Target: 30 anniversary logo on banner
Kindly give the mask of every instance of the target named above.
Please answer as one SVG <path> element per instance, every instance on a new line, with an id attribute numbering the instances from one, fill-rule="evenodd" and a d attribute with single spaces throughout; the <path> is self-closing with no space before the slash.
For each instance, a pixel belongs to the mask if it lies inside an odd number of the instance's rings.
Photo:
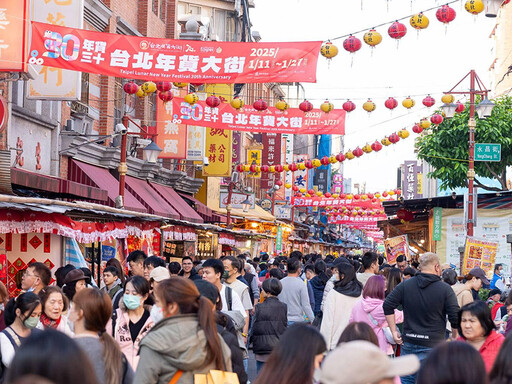
<path id="1" fill-rule="evenodd" d="M 32 38 L 29 63 L 117 77 L 158 81 L 175 81 L 203 83 L 252 83 L 275 82 L 316 82 L 316 68 L 321 42 L 253 43 L 175 40 L 121 35 L 70 28 L 36 22 L 32 22 Z"/>

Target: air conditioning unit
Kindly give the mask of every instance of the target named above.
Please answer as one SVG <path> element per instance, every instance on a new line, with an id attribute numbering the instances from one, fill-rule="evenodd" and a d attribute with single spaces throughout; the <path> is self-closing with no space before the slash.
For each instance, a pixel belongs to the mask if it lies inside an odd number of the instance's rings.
<path id="1" fill-rule="evenodd" d="M 64 125 L 64 130 L 70 132 L 74 132 L 81 135 L 85 135 L 89 133 L 91 130 L 92 125 L 92 121 L 91 119 L 84 116 L 85 117 L 73 117 L 69 120 L 67 120 L 65 127 Z"/>

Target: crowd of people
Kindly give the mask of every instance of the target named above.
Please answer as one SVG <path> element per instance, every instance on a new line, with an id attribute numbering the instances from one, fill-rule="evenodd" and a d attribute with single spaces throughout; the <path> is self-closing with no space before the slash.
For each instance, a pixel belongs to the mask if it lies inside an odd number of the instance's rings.
<path id="1" fill-rule="evenodd" d="M 373 252 L 358 256 L 304 255 L 296 250 L 288 256 L 271 257 L 265 252 L 254 258 L 249 254 L 196 261 L 189 257 L 166 264 L 162 258 L 135 251 L 128 256 L 125 267 L 117 258 L 109 260 L 102 273 L 102 282 L 93 281 L 90 270 L 69 265 L 57 269 L 54 276 L 45 264 L 34 261 L 24 272 L 20 286 L 22 294 L 9 299 L 6 287 L 0 283 L 0 376 L 3 383 L 27 383 L 144 384 L 249 383 L 249 357 L 254 356 L 257 374 L 252 384 L 288 383 L 293 384 L 382 384 L 401 383 L 438 384 L 512 384 L 512 335 L 512 299 L 503 276 L 503 266 L 497 263 L 491 281 L 479 267 L 460 277 L 451 265 L 442 265 L 436 254 L 426 252 L 413 261 L 400 256 L 390 265 L 385 258 Z"/>

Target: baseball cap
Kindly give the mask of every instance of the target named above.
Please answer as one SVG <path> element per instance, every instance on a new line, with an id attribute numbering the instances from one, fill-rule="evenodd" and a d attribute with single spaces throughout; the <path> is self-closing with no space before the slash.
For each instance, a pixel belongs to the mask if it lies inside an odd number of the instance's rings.
<path id="1" fill-rule="evenodd" d="M 152 279 L 157 282 L 160 282 L 166 279 L 170 279 L 170 274 L 167 268 L 161 266 L 154 268 L 150 273 L 150 279 Z"/>
<path id="2" fill-rule="evenodd" d="M 420 368 L 420 362 L 416 355 L 407 355 L 391 359 L 377 346 L 367 341 L 358 340 L 341 344 L 326 357 L 322 363 L 320 382 L 323 384 L 351 384 L 374 383 L 387 378 L 393 378 L 396 376 L 403 376 L 415 373 Z"/>
<path id="3" fill-rule="evenodd" d="M 484 285 L 490 285 L 490 282 L 486 276 L 485 271 L 479 267 L 474 267 L 476 268 L 471 269 L 469 273 L 470 274 L 473 276 L 478 278 L 481 279 Z"/>

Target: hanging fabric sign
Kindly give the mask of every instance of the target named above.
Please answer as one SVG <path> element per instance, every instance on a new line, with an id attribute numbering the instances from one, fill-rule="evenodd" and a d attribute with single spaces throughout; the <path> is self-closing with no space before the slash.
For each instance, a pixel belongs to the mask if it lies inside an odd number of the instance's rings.
<path id="1" fill-rule="evenodd" d="M 120 35 L 32 22 L 32 39 L 29 63 L 40 64 L 53 67 L 100 74 L 109 76 L 156 81 L 173 81 L 203 83 L 254 83 L 287 82 L 316 82 L 316 69 L 321 42 L 254 43 L 177 40 Z"/>
<path id="2" fill-rule="evenodd" d="M 216 108 L 209 108 L 204 101 L 200 101 L 192 106 L 180 98 L 174 98 L 172 102 L 173 110 L 178 112 L 174 119 L 179 123 L 183 124 L 239 131 L 271 133 L 298 134 L 336 134 L 343 135 L 345 131 L 345 118 L 346 112 L 342 110 L 333 110 L 329 113 L 325 113 L 319 110 L 315 110 L 305 113 L 297 108 L 292 108 L 282 112 L 273 106 L 264 111 L 258 111 L 251 106 L 246 106 L 242 109 L 236 110 L 228 103 L 222 103 Z"/>
<path id="3" fill-rule="evenodd" d="M 382 203 L 378 199 L 375 203 L 371 200 L 365 200 L 345 199 L 333 198 L 313 197 L 309 198 L 305 197 L 306 198 L 295 198 L 293 202 L 294 206 L 302 206 L 325 207 L 339 207 L 343 206 L 348 207 L 355 207 L 377 209 L 382 209 Z"/>

